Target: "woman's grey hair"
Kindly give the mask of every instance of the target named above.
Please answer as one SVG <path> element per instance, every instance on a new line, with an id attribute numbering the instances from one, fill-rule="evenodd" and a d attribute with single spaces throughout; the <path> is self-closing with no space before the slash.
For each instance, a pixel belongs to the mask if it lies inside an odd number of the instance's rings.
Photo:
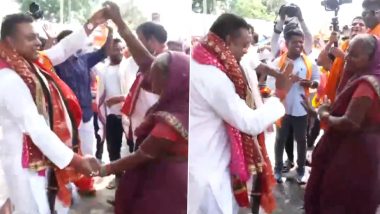
<path id="1" fill-rule="evenodd" d="M 360 34 L 356 36 L 355 37 L 352 42 L 360 42 L 362 45 L 363 50 L 368 54 L 370 59 L 372 59 L 374 56 L 377 50 L 377 39 L 375 36 L 367 34 Z"/>

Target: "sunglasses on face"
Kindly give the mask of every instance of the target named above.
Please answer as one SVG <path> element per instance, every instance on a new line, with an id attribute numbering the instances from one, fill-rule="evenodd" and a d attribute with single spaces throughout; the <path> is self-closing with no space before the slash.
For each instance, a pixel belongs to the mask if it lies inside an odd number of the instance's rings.
<path id="1" fill-rule="evenodd" d="M 374 16 L 376 13 L 380 12 L 380 8 L 379 10 L 366 10 L 362 12 L 362 17 L 364 17 L 370 15 Z"/>

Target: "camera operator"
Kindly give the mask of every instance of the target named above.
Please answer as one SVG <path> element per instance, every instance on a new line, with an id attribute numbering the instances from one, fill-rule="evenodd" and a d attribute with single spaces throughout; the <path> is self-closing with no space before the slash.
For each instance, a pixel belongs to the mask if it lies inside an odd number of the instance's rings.
<path id="1" fill-rule="evenodd" d="M 304 21 L 303 16 L 301 10 L 297 5 L 293 4 L 288 4 L 290 5 L 284 5 L 280 7 L 279 14 L 280 20 L 276 21 L 274 28 L 274 32 L 272 36 L 271 45 L 272 53 L 274 57 L 275 57 L 279 56 L 282 50 L 280 50 L 279 39 L 281 34 L 283 30 L 284 25 L 286 22 L 286 17 L 293 18 L 297 18 L 298 22 L 300 25 L 304 34 L 304 51 L 307 55 L 311 53 L 312 52 L 313 40 L 312 34 L 310 32 L 305 22 Z"/>
<path id="2" fill-rule="evenodd" d="M 330 39 L 325 48 L 321 53 L 319 57 L 325 60 L 322 64 L 333 63 L 330 70 L 330 74 L 328 78 L 325 90 L 326 95 L 332 102 L 335 100 L 335 96 L 337 92 L 339 83 L 342 77 L 344 64 L 344 59 L 350 40 L 354 38 L 358 34 L 366 33 L 366 29 L 365 24 L 363 18 L 359 16 L 360 17 L 356 17 L 352 20 L 349 38 L 342 43 L 340 47 L 333 47 L 333 44 L 339 40 L 337 32 L 332 32 Z M 335 57 L 334 62 L 325 62 L 331 59 L 325 57 L 320 56 L 322 55 L 326 55 L 330 53 Z M 319 96 L 322 98 L 324 95 Z"/>
<path id="3" fill-rule="evenodd" d="M 314 62 L 308 58 L 303 49 L 305 38 L 304 34 L 299 27 L 290 23 L 284 28 L 284 35 L 288 51 L 273 61 L 273 66 L 277 66 L 279 69 L 285 66 L 286 59 L 291 59 L 294 63 L 293 73 L 296 78 L 294 83 L 285 99 L 285 115 L 281 120 L 276 123 L 277 127 L 275 147 L 275 178 L 278 183 L 282 183 L 282 173 L 287 172 L 283 177 L 295 177 L 298 184 L 302 184 L 306 183 L 305 169 L 306 157 L 306 139 L 308 114 L 301 104 L 302 99 L 300 95 L 303 95 L 309 98 L 310 93 L 310 89 L 317 89 L 320 81 L 320 77 L 318 68 Z M 293 145 L 294 138 L 297 142 L 297 152 L 298 156 L 297 165 L 297 169 L 289 172 L 289 171 L 294 165 Z M 274 79 L 268 76 L 268 86 L 273 89 L 274 87 Z M 287 153 L 289 159 L 283 165 L 283 156 L 284 148 Z"/>
<path id="4" fill-rule="evenodd" d="M 369 29 L 369 32 L 367 33 L 380 37 L 380 0 L 364 0 L 362 4 L 364 10 L 362 13 L 363 18 L 366 25 Z"/>

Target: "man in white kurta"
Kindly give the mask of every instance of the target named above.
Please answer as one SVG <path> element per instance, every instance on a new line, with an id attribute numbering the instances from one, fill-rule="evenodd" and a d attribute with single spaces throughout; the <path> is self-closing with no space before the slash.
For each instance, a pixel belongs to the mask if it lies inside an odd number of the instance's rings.
<path id="1" fill-rule="evenodd" d="M 136 31 L 139 39 L 145 47 L 152 55 L 156 56 L 166 50 L 167 33 L 163 26 L 150 22 L 146 22 L 140 25 L 139 25 Z M 133 112 L 129 116 L 128 121 L 125 127 L 131 126 L 132 134 L 136 128 L 138 128 L 144 120 L 147 112 L 158 100 L 159 96 L 141 87 L 134 91 L 133 91 L 133 85 L 134 84 L 130 85 L 131 82 L 128 80 L 129 84 L 127 84 L 131 87 L 130 95 L 137 96 L 134 105 Z M 149 65 L 138 65 L 141 73 L 136 76 L 134 83 L 138 83 L 138 79 L 142 78 L 142 72 L 148 72 L 150 67 L 150 63 Z M 137 60 L 135 62 L 132 58 L 129 65 L 132 69 L 135 67 L 135 63 L 139 64 Z M 136 136 L 133 134 L 133 140 L 136 144 Z M 136 71 L 132 70 L 126 72 L 132 72 L 131 75 Z M 132 45 L 127 42 L 127 46 Z"/>
<path id="2" fill-rule="evenodd" d="M 284 107 L 278 98 L 271 98 L 261 107 L 256 110 L 252 110 L 238 95 L 235 91 L 234 85 L 224 72 L 213 66 L 200 64 L 193 60 L 190 65 L 192 70 L 190 82 L 190 129 L 191 137 L 189 147 L 189 167 L 188 214 L 216 214 L 220 213 L 227 214 L 236 213 L 238 210 L 238 206 L 234 197 L 231 182 L 229 167 L 231 153 L 224 121 L 243 132 L 255 136 L 261 133 L 285 113 Z"/>
<path id="3" fill-rule="evenodd" d="M 15 208 L 14 213 L 22 213 L 20 214 L 33 213 L 46 214 L 50 213 L 46 191 L 47 183 L 46 176 L 40 176 L 34 171 L 22 167 L 21 163 L 23 147 L 23 133 L 27 133 L 32 138 L 33 142 L 52 163 L 61 169 L 67 167 L 73 159 L 74 154 L 72 150 L 65 145 L 49 127 L 44 117 L 38 113 L 36 105 L 26 84 L 16 72 L 9 68 L 2 68 L 0 72 L 0 126 L 3 134 L 0 140 L 0 156 L 1 162 L 5 175 L 6 183 L 8 187 L 10 199 Z M 76 52 L 80 48 L 84 45 L 87 37 L 87 32 L 82 28 L 66 38 L 50 49 L 44 52 L 50 59 L 54 65 L 61 63 Z M 68 211 L 67 209 L 59 209 L 57 213 L 64 213 Z M 60 207 L 59 203 L 55 204 Z"/>

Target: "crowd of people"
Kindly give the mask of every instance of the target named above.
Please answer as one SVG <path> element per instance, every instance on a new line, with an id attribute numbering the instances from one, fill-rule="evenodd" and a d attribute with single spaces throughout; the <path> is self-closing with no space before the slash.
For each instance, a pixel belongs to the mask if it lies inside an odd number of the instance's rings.
<path id="1" fill-rule="evenodd" d="M 276 213 L 276 202 L 273 191 L 275 184 L 282 185 L 284 177 L 293 179 L 300 185 L 306 185 L 303 210 L 307 214 L 323 214 L 378 213 L 380 205 L 380 185 L 379 168 L 380 164 L 379 123 L 376 116 L 379 112 L 378 105 L 380 101 L 378 66 L 378 53 L 380 17 L 378 13 L 380 1 L 374 0 L 364 0 L 362 17 L 353 17 L 349 37 L 339 37 L 339 32 L 331 32 L 330 38 L 323 42 L 321 37 L 313 37 L 304 21 L 302 12 L 298 7 L 296 12 L 290 17 L 280 11 L 279 18 L 275 24 L 270 47 L 256 47 L 254 39 L 254 30 L 243 18 L 233 14 L 223 14 L 214 22 L 205 38 L 194 40 L 191 63 L 189 173 L 188 213 L 244 213 L 241 208 L 249 207 L 251 213 L 261 213 L 260 209 L 266 213 Z M 275 142 L 266 142 L 264 133 L 270 131 L 272 123 L 276 123 Z M 274 143 L 274 166 L 273 170 L 266 148 L 269 143 Z M 270 50 L 272 55 L 258 62 L 263 50 Z M 297 144 L 297 162 L 294 164 L 294 140 Z M 306 160 L 307 150 L 312 151 L 312 160 Z M 306 176 L 305 165 L 312 169 L 310 176 Z M 283 161 L 284 149 L 287 154 L 287 161 Z M 320 140 L 315 143 L 320 135 Z"/>
<path id="2" fill-rule="evenodd" d="M 167 32 L 162 25 L 152 22 L 143 23 L 136 29 L 136 35 L 123 20 L 118 6 L 112 2 L 105 2 L 103 8 L 97 11 L 81 29 L 61 32 L 50 45 L 42 45 L 33 25 L 35 19 L 23 13 L 7 15 L 2 22 L 1 31 L 1 75 L 1 116 L 0 124 L 3 135 L 1 141 L 0 157 L 8 192 L 9 200 L 3 209 L 13 213 L 67 213 L 72 203 L 72 191 L 67 184 L 74 183 L 80 195 L 94 195 L 96 191 L 94 184 L 94 177 L 101 176 L 116 175 L 116 182 L 110 183 L 109 188 L 117 188 L 114 204 L 116 213 L 153 213 L 155 209 L 168 209 L 176 213 L 186 213 L 188 120 L 189 56 L 176 45 L 176 51 L 172 51 L 166 46 Z M 117 29 L 107 28 L 108 36 L 101 49 L 85 52 L 88 37 L 96 27 L 107 22 L 113 22 Z M 106 140 L 110 164 L 101 164 L 103 141 Z M 123 157 L 120 153 L 124 135 L 128 140 L 129 154 Z M 104 126 L 105 136 L 98 132 L 100 126 Z M 155 203 L 157 206 L 145 206 L 147 200 Z M 114 36 L 116 29 L 121 40 Z M 168 183 L 168 177 L 174 181 Z M 171 206 L 174 201 L 177 207 Z M 103 62 L 103 66 L 96 65 Z"/>
<path id="3" fill-rule="evenodd" d="M 227 214 L 250 213 L 276 213 L 277 206 L 273 187 L 283 185 L 284 178 L 294 179 L 305 191 L 303 211 L 308 214 L 378 214 L 380 207 L 380 0 L 364 0 L 362 16 L 353 17 L 347 36 L 333 30 L 327 38 L 313 36 L 304 20 L 301 9 L 294 4 L 295 13 L 290 15 L 281 9 L 269 44 L 258 47 L 258 35 L 245 19 L 235 14 L 225 13 L 217 18 L 205 36 L 194 41 L 191 50 L 181 43 L 170 41 L 164 26 L 154 21 L 141 23 L 134 31 L 123 19 L 119 6 L 108 0 L 80 29 L 63 31 L 55 38 L 50 35 L 42 44 L 34 25 L 34 17 L 21 13 L 7 15 L 1 23 L 0 54 L 0 167 L 3 171 L 8 199 L 4 205 L 0 204 L 0 213 L 56 213 L 61 214 L 68 213 L 74 202 L 72 196 L 75 190 L 83 197 L 94 196 L 96 192 L 95 182 L 98 177 L 115 176 L 106 188 L 115 190 L 114 200 L 109 200 L 116 214 Z M 89 48 L 87 40 L 99 25 L 104 30 L 106 37 L 99 48 Z M 122 151 L 123 141 L 128 149 L 125 155 Z M 275 135 L 275 140 L 271 143 L 268 133 Z M 307 151 L 312 152 L 312 159 L 307 159 Z M 102 154 L 106 145 L 108 158 Z M 268 150 L 270 144 L 274 145 L 273 151 Z M 274 162 L 269 158 L 274 153 Z M 297 152 L 294 156 L 294 142 Z M 283 160 L 285 150 L 287 159 Z"/>

